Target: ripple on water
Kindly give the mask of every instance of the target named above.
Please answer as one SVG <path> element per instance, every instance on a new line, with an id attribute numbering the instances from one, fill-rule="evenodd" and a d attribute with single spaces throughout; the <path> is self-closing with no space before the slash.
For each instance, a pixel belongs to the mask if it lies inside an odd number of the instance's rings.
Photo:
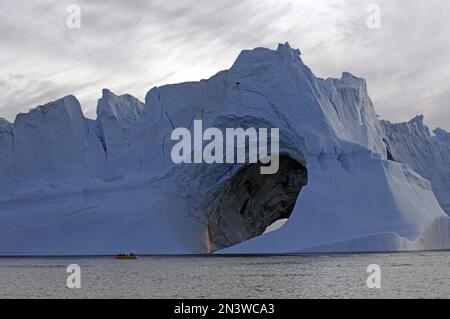
<path id="1" fill-rule="evenodd" d="M 116 262 L 111 258 L 0 258 L 0 298 L 424 298 L 447 298 L 450 294 L 450 252 L 421 252 L 419 253 L 348 255 L 256 257 L 142 257 L 134 261 Z M 82 270 L 82 290 L 73 290 L 66 288 L 66 266 L 74 263 L 79 264 Z M 366 285 L 367 275 L 366 271 L 369 264 L 379 264 L 382 269 L 382 290 L 369 290 Z"/>

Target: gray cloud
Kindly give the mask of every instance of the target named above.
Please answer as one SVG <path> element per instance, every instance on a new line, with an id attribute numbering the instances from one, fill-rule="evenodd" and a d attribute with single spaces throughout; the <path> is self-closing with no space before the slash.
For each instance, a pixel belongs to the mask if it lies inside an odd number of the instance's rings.
<path id="1" fill-rule="evenodd" d="M 301 48 L 305 62 L 321 77 L 339 76 L 342 71 L 349 71 L 367 79 L 371 95 L 381 116 L 394 121 L 408 120 L 419 113 L 424 113 L 430 126 L 440 126 L 450 130 L 448 79 L 450 75 L 450 43 L 449 39 L 450 21 L 444 16 L 450 7 L 448 0 L 411 1 L 371 0 L 356 1 L 346 0 L 243 0 L 198 0 L 176 1 L 165 0 L 133 1 L 67 0 L 19 1 L 0 0 L 0 115 L 12 120 L 15 114 L 67 94 L 74 94 L 80 99 L 86 113 L 92 117 L 95 113 L 95 104 L 103 86 L 119 93 L 128 92 L 142 99 L 151 86 L 210 77 L 215 73 L 230 66 L 241 50 L 259 46 L 276 47 L 277 43 L 288 41 L 294 46 Z M 67 6 L 75 2 L 82 8 L 82 27 L 78 31 L 66 28 Z M 370 29 L 366 27 L 367 7 L 371 3 L 380 3 L 382 10 L 382 29 Z"/>

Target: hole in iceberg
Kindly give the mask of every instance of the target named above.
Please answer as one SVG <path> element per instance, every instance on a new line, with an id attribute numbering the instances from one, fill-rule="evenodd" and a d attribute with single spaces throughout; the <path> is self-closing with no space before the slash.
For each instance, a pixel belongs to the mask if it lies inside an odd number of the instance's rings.
<path id="1" fill-rule="evenodd" d="M 284 156 L 280 158 L 280 164 L 278 172 L 272 175 L 260 175 L 260 168 L 263 164 L 251 164 L 244 167 L 223 185 L 212 204 L 208 220 L 208 246 L 211 251 L 221 249 L 235 245 L 279 228 L 286 222 L 291 215 L 302 187 L 306 185 L 308 180 L 308 173 L 305 166 L 289 157 Z"/>

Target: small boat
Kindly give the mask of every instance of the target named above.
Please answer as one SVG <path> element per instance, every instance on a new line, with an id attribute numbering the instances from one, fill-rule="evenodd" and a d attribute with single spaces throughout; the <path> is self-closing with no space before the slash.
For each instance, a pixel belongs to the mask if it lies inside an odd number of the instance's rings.
<path id="1" fill-rule="evenodd" d="M 115 256 L 114 258 L 118 260 L 133 260 L 137 259 L 137 256 L 135 254 L 131 253 L 132 254 L 120 254 Z"/>

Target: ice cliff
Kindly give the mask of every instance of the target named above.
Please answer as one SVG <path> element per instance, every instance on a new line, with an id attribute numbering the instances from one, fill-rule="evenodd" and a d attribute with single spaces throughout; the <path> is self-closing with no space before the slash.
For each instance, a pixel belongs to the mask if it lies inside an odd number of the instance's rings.
<path id="1" fill-rule="evenodd" d="M 418 116 L 406 123 L 393 124 L 387 121 L 382 121 L 386 136 L 386 142 L 391 154 L 393 160 L 407 164 L 413 168 L 416 172 L 430 181 L 434 192 L 443 209 L 450 215 L 450 133 L 438 128 L 432 134 L 427 126 L 424 125 L 424 116 Z"/>
<path id="2" fill-rule="evenodd" d="M 76 255 L 113 254 L 133 251 L 140 254 L 252 253 L 351 252 L 420 250 L 450 248 L 449 219 L 443 208 L 449 211 L 449 133 L 438 129 L 432 136 L 420 118 L 405 124 L 392 124 L 378 120 L 364 80 L 345 72 L 340 79 L 318 79 L 302 61 L 298 51 L 285 44 L 274 50 L 262 48 L 242 52 L 229 70 L 220 72 L 208 80 L 157 87 L 149 91 L 144 103 L 129 95 L 117 96 L 106 89 L 99 101 L 96 120 L 86 119 L 76 98 L 69 96 L 19 115 L 13 124 L 0 119 L 0 255 Z M 171 132 L 178 127 L 192 128 L 193 121 L 202 119 L 204 127 L 228 128 L 247 127 L 280 128 L 280 169 L 278 174 L 265 177 L 259 174 L 258 164 L 174 164 L 171 159 Z M 272 226 L 286 220 L 283 226 Z"/>

